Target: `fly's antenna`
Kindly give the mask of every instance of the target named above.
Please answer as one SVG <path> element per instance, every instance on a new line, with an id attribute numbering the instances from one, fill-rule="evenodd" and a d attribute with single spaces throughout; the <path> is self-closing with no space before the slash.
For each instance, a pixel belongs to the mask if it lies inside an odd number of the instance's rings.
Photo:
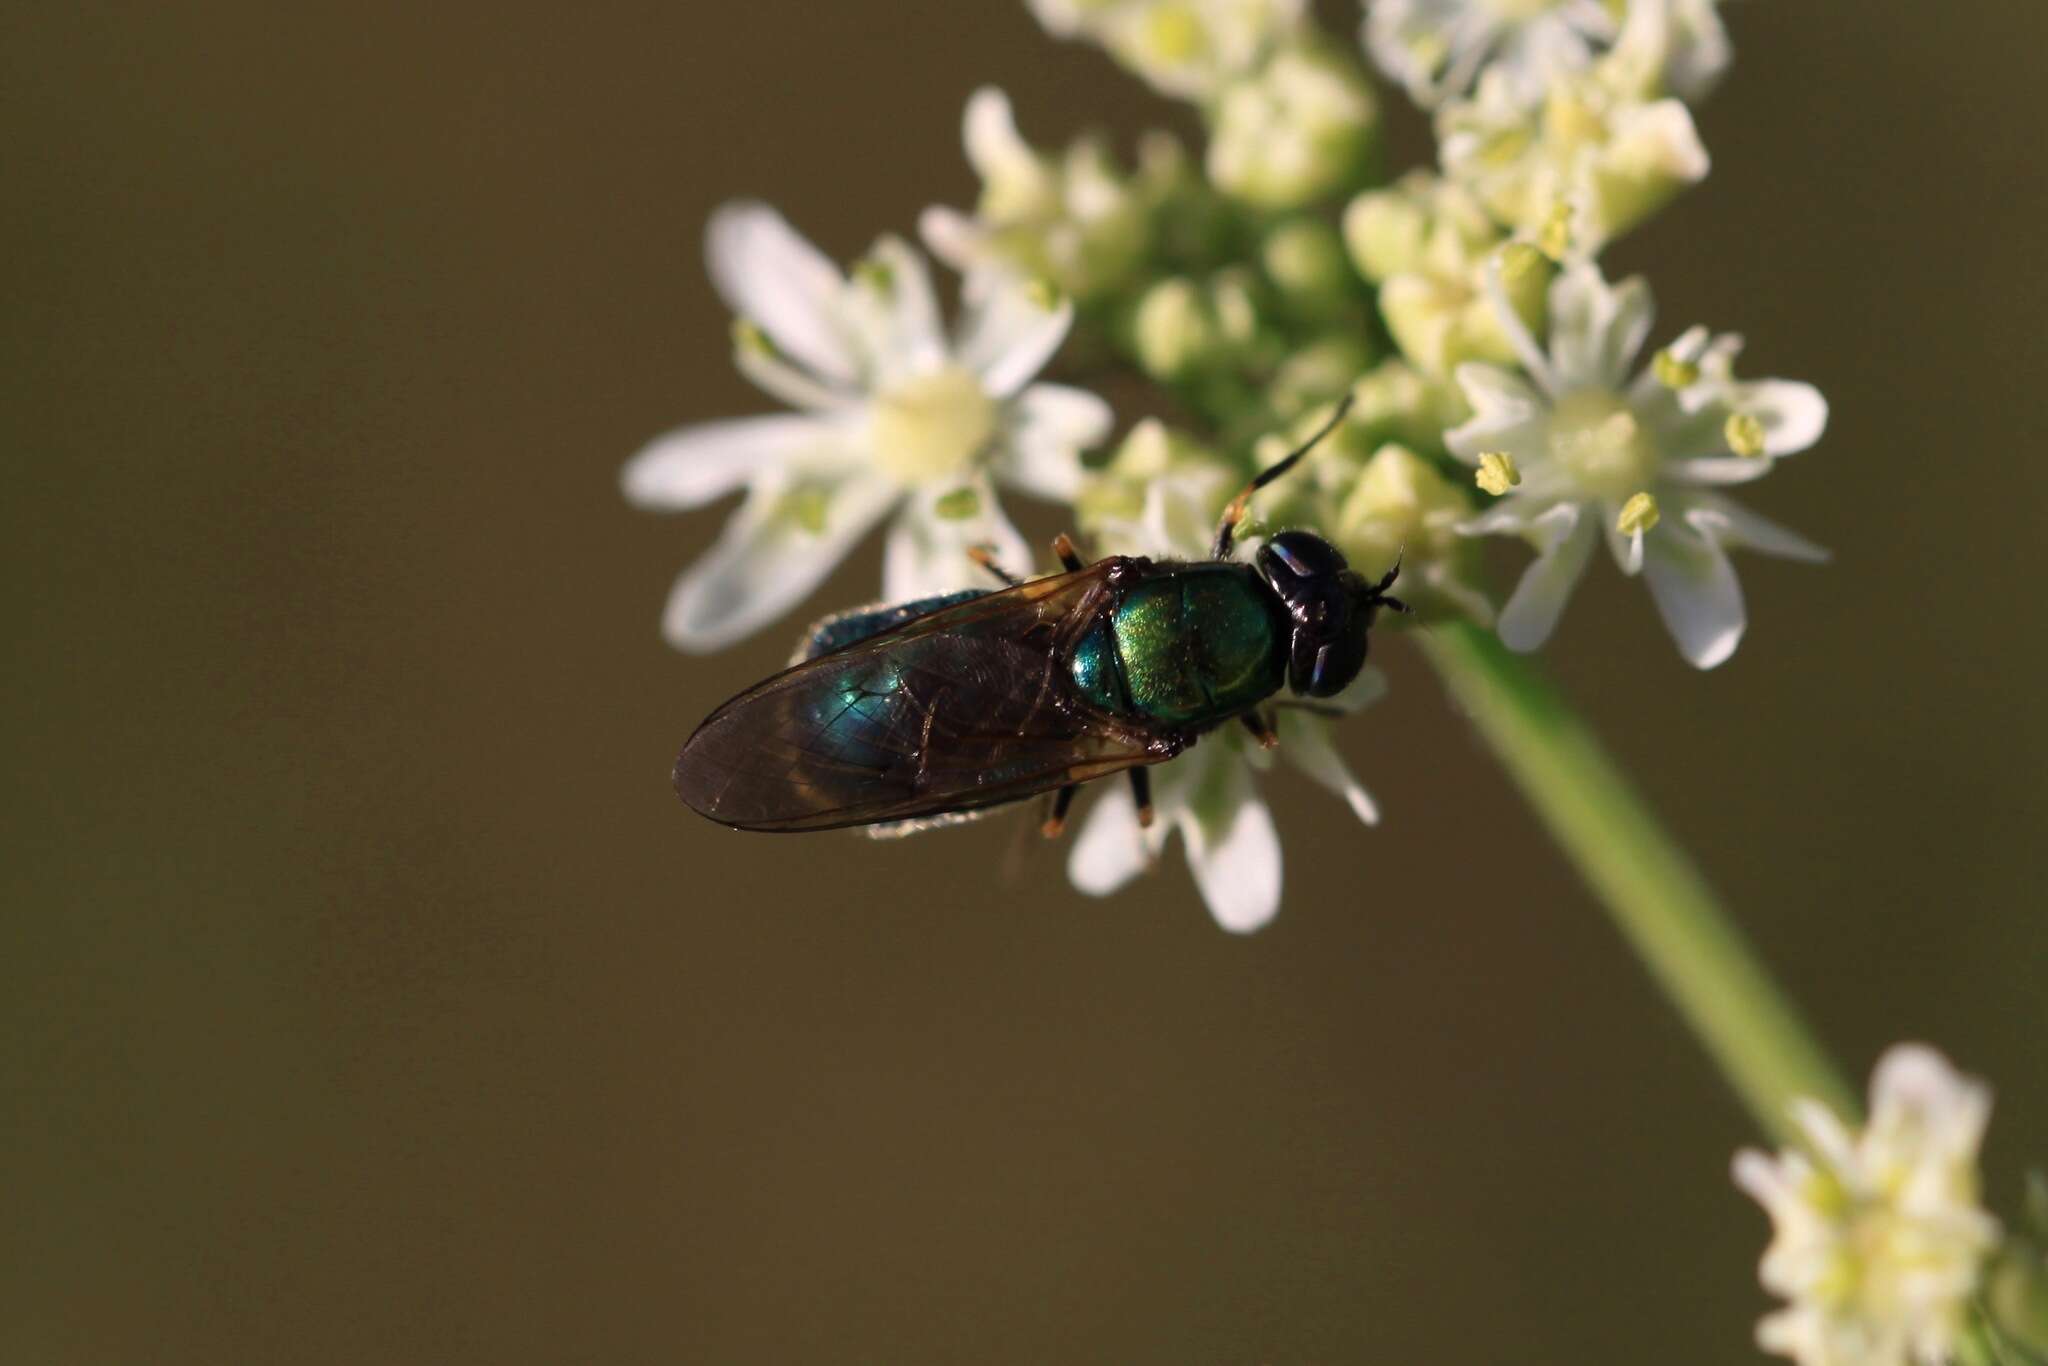
<path id="1" fill-rule="evenodd" d="M 1212 552 L 1214 559 L 1228 559 L 1233 545 L 1235 530 L 1245 517 L 1251 498 L 1262 488 L 1286 474 L 1343 422 L 1353 404 L 1354 396 L 1348 390 L 1329 418 L 1302 445 L 1278 462 L 1257 474 L 1226 508 L 1220 520 Z"/>

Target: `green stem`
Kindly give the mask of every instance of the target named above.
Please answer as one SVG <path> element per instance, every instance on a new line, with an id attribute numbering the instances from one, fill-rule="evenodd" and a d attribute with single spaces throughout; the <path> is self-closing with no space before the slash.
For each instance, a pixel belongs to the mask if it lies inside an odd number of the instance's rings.
<path id="1" fill-rule="evenodd" d="M 1781 1141 L 1794 1141 L 1787 1102 L 1802 1096 L 1818 1099 L 1848 1119 L 1858 1110 L 1850 1092 L 1683 851 L 1673 842 L 1583 722 L 1522 657 L 1510 653 L 1490 631 L 1459 623 L 1415 633 L 1425 653 L 1537 812 L 1763 1129 Z"/>

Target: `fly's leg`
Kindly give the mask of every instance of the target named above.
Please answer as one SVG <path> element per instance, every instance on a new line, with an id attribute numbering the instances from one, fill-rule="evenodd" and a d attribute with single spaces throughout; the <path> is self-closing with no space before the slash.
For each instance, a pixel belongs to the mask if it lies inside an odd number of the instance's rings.
<path id="1" fill-rule="evenodd" d="M 1260 489 L 1286 474 L 1292 467 L 1308 454 L 1344 419 L 1352 403 L 1352 396 L 1347 393 L 1327 422 L 1297 449 L 1275 464 L 1258 474 L 1227 506 L 1219 522 L 1211 557 L 1220 560 L 1229 558 L 1233 546 L 1236 529 L 1246 515 L 1251 499 Z"/>
<path id="2" fill-rule="evenodd" d="M 1070 784 L 1060 788 L 1053 798 L 1048 815 L 1041 827 L 1042 835 L 1048 839 L 1056 838 L 1063 832 L 1069 809 L 1079 789 L 1080 784 Z"/>
<path id="3" fill-rule="evenodd" d="M 1271 750 L 1278 746 L 1279 738 L 1271 722 L 1255 709 L 1241 713 L 1239 718 L 1244 727 L 1257 741 L 1263 749 Z"/>
<path id="4" fill-rule="evenodd" d="M 968 548 L 967 555 L 976 564 L 1010 588 L 1018 586 L 1024 581 L 1005 569 L 995 561 L 992 549 L 986 546 L 977 545 Z"/>
<path id="5" fill-rule="evenodd" d="M 1072 538 L 1067 533 L 1060 533 L 1053 542 L 1053 552 L 1067 571 L 1077 571 L 1087 566 L 1079 554 Z"/>
<path id="6" fill-rule="evenodd" d="M 1148 828 L 1153 824 L 1155 812 L 1152 801 L 1148 770 L 1141 766 L 1128 770 L 1130 782 L 1137 809 L 1138 822 L 1141 828 Z"/>

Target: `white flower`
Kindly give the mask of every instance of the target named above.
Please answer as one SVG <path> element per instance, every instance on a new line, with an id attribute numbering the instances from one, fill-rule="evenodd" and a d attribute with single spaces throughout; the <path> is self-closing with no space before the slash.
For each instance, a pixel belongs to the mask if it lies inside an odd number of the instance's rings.
<path id="1" fill-rule="evenodd" d="M 1613 14 L 1602 0 L 1369 0 L 1363 34 L 1368 51 L 1388 77 L 1403 85 L 1417 103 L 1428 107 L 1470 89 L 1482 68 L 1490 64 L 1524 99 L 1535 99 L 1555 75 L 1585 69 L 1599 49 L 1614 41 L 1618 30 Z"/>
<path id="2" fill-rule="evenodd" d="M 1109 895 L 1155 863 L 1173 831 L 1181 834 L 1192 874 L 1212 915 L 1224 929 L 1244 934 L 1263 927 L 1278 911 L 1281 893 L 1281 851 L 1275 824 L 1252 779 L 1252 769 L 1270 769 L 1273 756 L 1234 723 L 1207 734 L 1180 756 L 1149 771 L 1156 819 L 1142 828 L 1128 784 L 1117 778 L 1103 784 L 1070 853 L 1069 874 L 1077 888 L 1092 895 Z M 1119 553 L 1183 559 L 1203 557 L 1214 523 L 1215 498 L 1206 476 L 1182 480 L 1166 475 L 1149 484 L 1141 517 L 1133 521 L 1105 520 L 1099 526 L 1103 546 Z M 1377 824 L 1378 808 L 1332 744 L 1327 720 L 1300 710 L 1281 708 L 1276 713 L 1277 751 L 1318 784 L 1344 798 L 1361 821 Z M 1386 691 L 1382 675 L 1368 666 L 1347 690 L 1323 704 L 1348 712 L 1368 705 Z M 1144 440 L 1164 459 L 1164 430 Z"/>
<path id="3" fill-rule="evenodd" d="M 1100 43 L 1123 65 L 1163 93 L 1191 100 L 1211 99 L 1226 83 L 1254 69 L 1277 43 L 1301 27 L 1307 0 L 1029 0 L 1031 7 L 1048 31 L 1066 38 L 1086 37 Z"/>
<path id="4" fill-rule="evenodd" d="M 1769 1212 L 1775 1233 L 1759 1267 L 1762 1284 L 1790 1304 L 1759 1322 L 1758 1345 L 1809 1366 L 1931 1366 L 1948 1361 L 1984 1259 L 1999 1239 L 1998 1224 L 1978 1207 L 1977 1157 L 1990 1109 L 1989 1088 L 1956 1072 L 1939 1053 L 1923 1045 L 1899 1045 L 1886 1052 L 1872 1077 L 1869 1124 L 1852 1135 L 1837 1116 L 1816 1102 L 1800 1102 L 1794 1111 L 1811 1151 L 1786 1150 L 1774 1158 L 1753 1149 L 1737 1154 L 1733 1179 Z"/>
<path id="5" fill-rule="evenodd" d="M 1718 488 L 1763 476 L 1777 459 L 1817 442 L 1826 425 L 1827 403 L 1811 385 L 1783 380 L 1737 381 L 1731 372 L 1741 339 L 1691 328 L 1632 379 L 1630 374 L 1653 319 L 1650 291 L 1639 278 L 1611 287 L 1589 263 L 1562 272 L 1551 287 L 1548 351 L 1539 349 L 1502 295 L 1495 307 L 1529 378 L 1475 362 L 1460 366 L 1455 375 L 1476 416 L 1445 435 L 1451 452 L 1476 467 L 1484 454 L 1506 454 L 1523 479 L 1466 528 L 1471 533 L 1523 535 L 1539 552 L 1499 616 L 1499 634 L 1512 649 L 1532 650 L 1546 640 L 1602 534 L 1616 562 L 1631 576 L 1640 571 L 1682 654 L 1698 668 L 1714 667 L 1734 653 L 1747 621 L 1742 594 L 1725 551 L 1737 545 L 1792 559 L 1824 560 L 1822 549 L 1730 500 Z M 1500 294 L 1498 262 L 1491 287 Z"/>
<path id="6" fill-rule="evenodd" d="M 1536 239 L 1555 221 L 1569 232 L 1562 245 L 1579 254 L 1593 255 L 1608 241 L 1648 217 L 1682 187 L 1700 181 L 1709 171 L 1709 159 L 1685 104 L 1670 98 L 1648 102 L 1621 93 L 1592 76 L 1555 80 L 1541 103 L 1533 107 L 1516 98 L 1500 71 L 1490 70 L 1482 77 L 1475 97 L 1448 102 L 1438 111 L 1437 130 L 1445 176 L 1471 190 L 1498 221 Z"/>
<path id="7" fill-rule="evenodd" d="M 1706 94 L 1728 65 L 1732 51 L 1715 0 L 1628 0 L 1625 8 L 1608 0 L 1368 0 L 1364 42 L 1377 63 L 1421 105 L 1430 106 L 1470 90 L 1484 69 L 1493 73 L 1521 101 L 1533 104 L 1558 77 L 1584 71 L 1602 52 L 1613 52 L 1617 65 L 1628 73 L 1640 99 L 1668 93 L 1691 100 Z"/>
<path id="8" fill-rule="evenodd" d="M 1069 500 L 1081 484 L 1080 450 L 1101 440 L 1112 422 L 1106 403 L 1081 389 L 1029 382 L 1065 338 L 1073 310 L 1014 278 L 989 279 L 970 299 L 969 315 L 954 338 L 944 332 L 924 259 L 899 240 L 885 236 L 849 279 L 767 206 L 744 202 L 719 209 L 708 226 L 707 254 L 714 285 L 738 315 L 736 364 L 754 383 L 799 411 L 690 425 L 656 440 L 625 466 L 622 483 L 630 501 L 655 508 L 694 508 L 744 487 L 747 496 L 717 542 L 677 582 L 664 617 L 664 634 L 682 650 L 705 651 L 726 645 L 774 619 L 808 594 L 866 532 L 894 509 L 885 555 L 884 598 L 900 602 L 979 582 L 966 550 L 991 545 L 1000 563 L 1029 566 L 1028 548 L 995 502 L 997 481 L 1050 500 Z"/>
<path id="9" fill-rule="evenodd" d="M 927 246 L 948 265 L 975 278 L 1006 267 L 1044 275 L 1085 302 L 1120 285 L 1138 265 L 1147 246 L 1144 207 L 1099 140 L 1080 139 L 1057 158 L 1037 152 L 1020 136 L 1008 96 L 994 87 L 981 87 L 969 97 L 963 119 L 963 144 L 969 161 L 982 180 L 982 192 L 974 215 L 935 205 L 924 210 L 919 227 Z"/>

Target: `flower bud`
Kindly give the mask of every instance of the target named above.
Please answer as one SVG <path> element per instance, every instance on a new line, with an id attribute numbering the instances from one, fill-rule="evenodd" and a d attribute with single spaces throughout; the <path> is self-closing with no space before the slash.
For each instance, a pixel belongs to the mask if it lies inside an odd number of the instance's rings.
<path id="1" fill-rule="evenodd" d="M 1257 73 L 1227 86 L 1213 111 L 1207 167 L 1210 178 L 1223 192 L 1261 208 L 1279 210 L 1304 206 L 1346 190 L 1365 176 L 1375 147 L 1378 114 L 1376 104 L 1357 64 L 1333 51 L 1302 46 L 1279 52 Z"/>
<path id="2" fill-rule="evenodd" d="M 1186 277 L 1170 277 L 1152 286 L 1140 300 L 1133 323 L 1133 343 L 1141 367 L 1154 378 L 1170 381 L 1185 376 L 1214 355 L 1221 342 L 1218 326 L 1202 289 Z"/>

